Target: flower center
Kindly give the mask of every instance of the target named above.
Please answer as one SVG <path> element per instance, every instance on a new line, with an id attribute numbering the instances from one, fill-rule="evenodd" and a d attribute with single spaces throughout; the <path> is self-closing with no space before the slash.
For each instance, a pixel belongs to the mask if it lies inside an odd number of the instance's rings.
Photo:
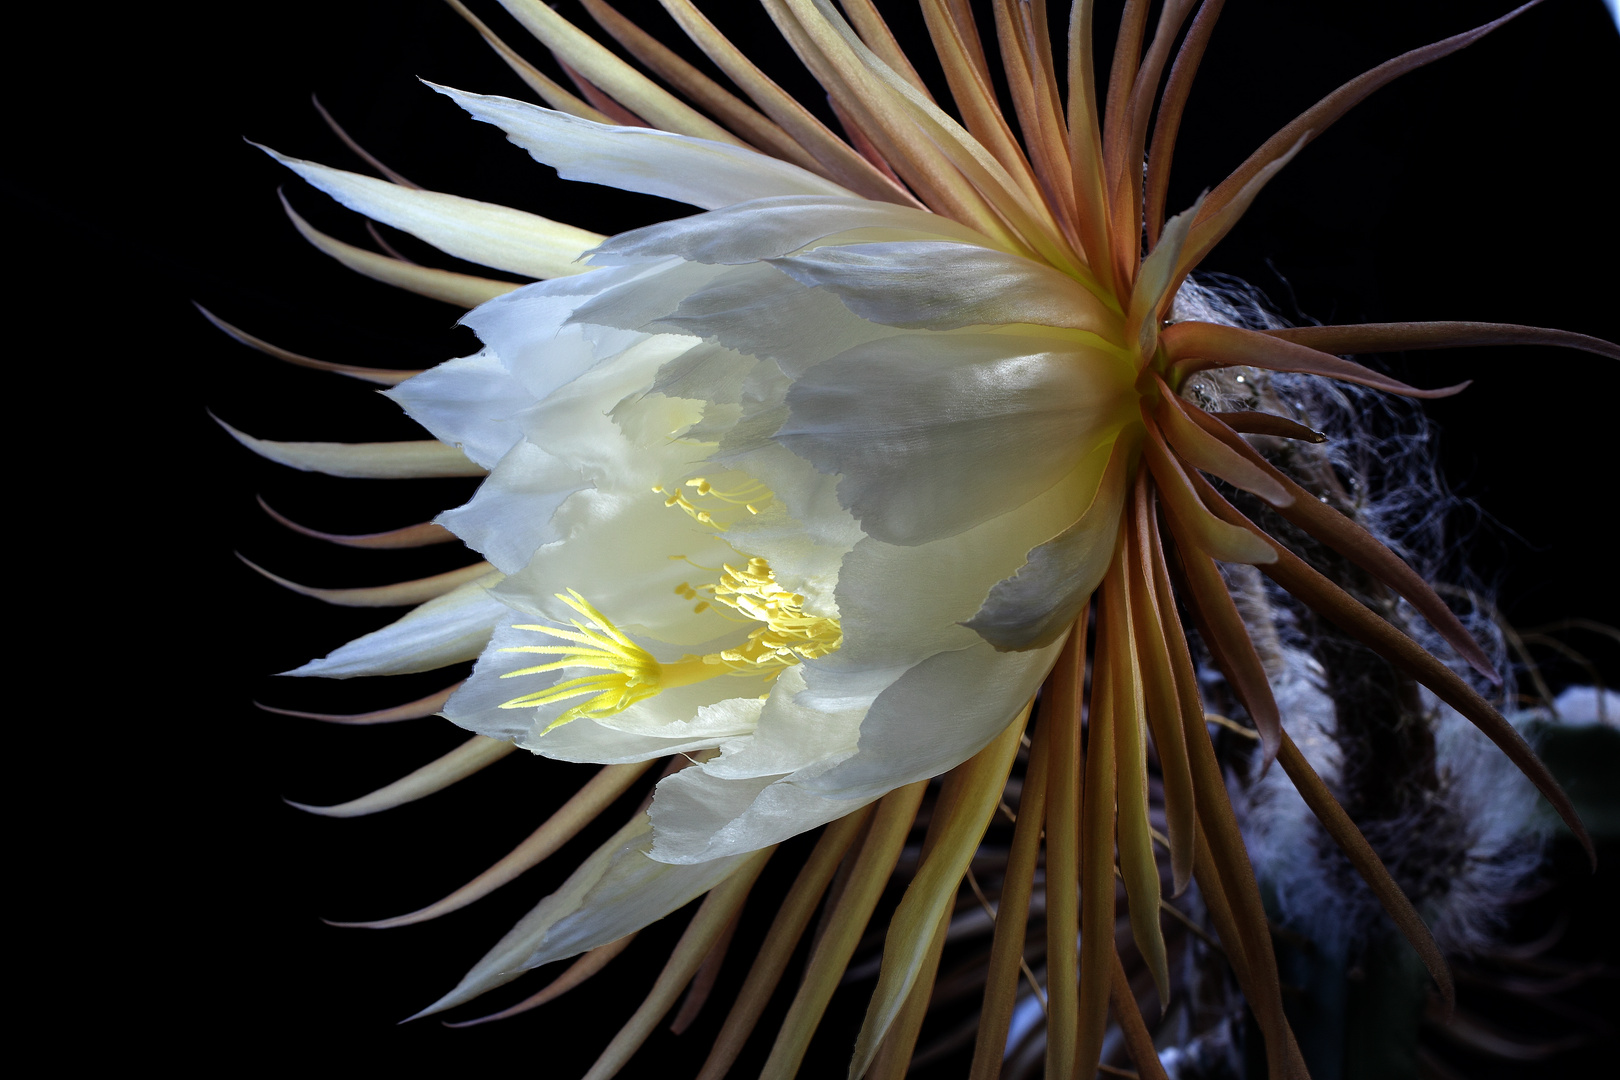
<path id="1" fill-rule="evenodd" d="M 683 581 L 674 591 L 686 599 L 709 596 L 695 605 L 694 614 L 712 611 L 734 621 L 756 624 L 742 644 L 705 655 L 690 654 L 674 662 L 659 662 L 574 589 L 555 596 L 582 617 L 571 620 L 573 630 L 537 624 L 520 624 L 513 627 L 554 638 L 553 644 L 508 647 L 500 651 L 540 654 L 558 659 L 504 674 L 508 678 L 575 669 L 595 670 L 509 700 L 499 707 L 509 709 L 538 707 L 582 697 L 586 700 L 565 710 L 545 728 L 546 732 L 582 717 L 605 719 L 663 691 L 723 676 L 754 676 L 769 684 L 788 667 L 838 651 L 843 641 L 839 619 L 805 613 L 805 596 L 791 592 L 778 583 L 767 560 L 751 556 L 743 568 L 721 565 L 718 581 L 695 586 Z M 701 477 L 685 483 L 700 496 L 744 507 L 751 513 L 773 497 L 769 489 L 754 482 L 735 491 L 720 492 Z M 660 486 L 653 491 L 667 495 L 666 506 L 679 507 L 696 520 L 720 528 L 709 512 L 694 504 L 679 487 L 672 494 Z M 736 613 L 741 619 L 729 617 L 714 604 Z"/>

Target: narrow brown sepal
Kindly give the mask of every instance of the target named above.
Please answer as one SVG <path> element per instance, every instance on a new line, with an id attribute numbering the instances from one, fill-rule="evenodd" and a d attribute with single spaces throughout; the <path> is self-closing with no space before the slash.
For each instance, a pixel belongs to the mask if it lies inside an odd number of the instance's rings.
<path id="1" fill-rule="evenodd" d="M 1263 412 L 1245 411 L 1214 413 L 1223 422 L 1237 432 L 1298 440 L 1318 444 L 1325 443 L 1328 439 L 1326 434 L 1281 416 Z"/>
<path id="2" fill-rule="evenodd" d="M 1315 497 L 1274 466 L 1222 423 L 1223 417 L 1197 413 L 1193 417 L 1213 435 L 1271 475 L 1295 496 L 1291 504 L 1276 509 L 1282 517 L 1321 541 L 1406 599 L 1473 668 L 1497 685 L 1502 681 L 1485 652 L 1459 619 L 1425 580 L 1397 555 L 1359 524 Z"/>
<path id="3" fill-rule="evenodd" d="M 381 385 L 394 385 L 418 374 L 421 370 L 403 369 L 385 369 L 343 364 L 320 360 L 289 351 L 248 333 L 220 318 L 194 300 L 193 305 L 215 327 L 238 342 L 272 357 L 297 366 L 340 374 Z"/>
<path id="4" fill-rule="evenodd" d="M 1287 328 L 1263 331 L 1267 335 L 1329 353 L 1371 353 L 1441 349 L 1478 346 L 1533 345 L 1578 349 L 1620 361 L 1620 345 L 1592 336 L 1561 330 L 1520 325 L 1465 321 L 1426 321 L 1393 323 Z"/>
<path id="5" fill-rule="evenodd" d="M 462 683 L 458 682 L 441 691 L 402 705 L 369 712 L 353 714 L 330 714 L 287 709 L 268 705 L 255 701 L 255 707 L 272 714 L 339 724 L 356 725 L 366 725 L 390 723 L 436 715 Z"/>
<path id="6" fill-rule="evenodd" d="M 291 520 L 271 507 L 262 496 L 258 496 L 257 501 L 266 514 L 283 526 L 301 535 L 348 547 L 371 549 L 400 549 L 421 547 L 454 541 L 458 538 L 446 528 L 433 522 L 427 522 L 386 531 L 364 534 L 336 534 L 319 531 Z"/>
<path id="7" fill-rule="evenodd" d="M 1178 385 L 1190 373 L 1212 367 L 1253 367 L 1268 370 L 1313 374 L 1419 399 L 1433 399 L 1454 396 L 1471 384 L 1467 382 L 1428 391 L 1416 388 L 1347 359 L 1252 330 L 1197 321 L 1183 321 L 1166 328 L 1159 337 L 1171 366 L 1171 385 Z"/>
<path id="8" fill-rule="evenodd" d="M 1502 750 L 1547 799 L 1584 848 L 1594 868 L 1597 854 L 1592 840 L 1565 792 L 1523 737 L 1495 708 L 1453 671 L 1393 625 L 1366 608 L 1293 553 L 1267 537 L 1279 553 L 1278 561 L 1258 568 L 1307 605 L 1428 688 L 1477 727 Z M 1205 501 L 1218 516 L 1234 524 L 1245 523 L 1259 535 L 1264 534 L 1210 488 Z"/>

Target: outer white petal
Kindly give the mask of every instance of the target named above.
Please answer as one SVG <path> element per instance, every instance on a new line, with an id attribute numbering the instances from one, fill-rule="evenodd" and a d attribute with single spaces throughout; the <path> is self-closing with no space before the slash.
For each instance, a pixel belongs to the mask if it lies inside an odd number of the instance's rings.
<path id="1" fill-rule="evenodd" d="M 604 289 L 580 306 L 574 317 L 576 322 L 640 331 L 647 330 L 653 323 L 675 311 L 686 298 L 726 273 L 726 268 L 674 260 L 668 260 L 649 267 L 636 279 L 610 289 Z"/>
<path id="2" fill-rule="evenodd" d="M 1065 638 L 1061 638 L 1046 648 L 1002 654 L 983 641 L 959 651 L 938 653 L 909 670 L 878 697 L 862 721 L 858 753 L 824 773 L 798 781 L 809 789 L 832 799 L 872 799 L 902 785 L 942 773 L 969 758 L 1006 727 L 1035 692 L 1050 669 Z"/>
<path id="3" fill-rule="evenodd" d="M 1128 449 L 1121 441 L 1095 449 L 1081 468 L 1095 468 L 1094 497 L 1082 501 L 1084 507 L 1061 533 L 1029 551 L 1027 562 L 1013 575 L 997 583 L 973 618 L 963 623 L 999 649 L 1023 649 L 1048 643 L 1070 626 L 1102 579 L 1112 559 L 1128 479 L 1126 470 Z M 1098 465 L 1105 458 L 1109 462 L 1106 474 Z"/>
<path id="4" fill-rule="evenodd" d="M 556 168 L 560 177 L 660 196 L 708 209 L 759 198 L 784 195 L 855 196 L 845 188 L 794 165 L 746 149 L 717 142 L 645 128 L 608 126 L 506 98 L 472 94 L 429 83 L 434 89 L 452 98 L 475 118 L 502 128 L 513 142 L 527 150 L 536 160 Z"/>
<path id="5" fill-rule="evenodd" d="M 783 256 L 819 242 L 851 243 L 884 240 L 949 240 L 969 245 L 991 246 L 993 241 L 950 219 L 918 209 L 857 198 L 832 198 L 816 196 L 786 196 L 756 200 L 612 236 L 589 254 L 591 265 L 612 265 L 632 259 L 674 256 L 704 264 L 739 264 Z"/>
<path id="6" fill-rule="evenodd" d="M 554 456 L 575 463 L 584 476 L 620 487 L 647 490 L 676 476 L 690 475 L 689 466 L 707 456 L 705 450 L 674 441 L 677 434 L 703 417 L 701 403 L 646 393 L 660 367 L 698 342 L 669 334 L 645 337 L 623 353 L 595 367 L 551 393 L 521 416 L 520 425 L 525 437 Z"/>
<path id="7" fill-rule="evenodd" d="M 735 857 L 782 841 L 846 815 L 869 802 L 872 798 L 836 798 L 817 793 L 787 778 L 760 777 L 747 780 L 726 780 L 696 769 L 688 769 L 660 783 L 652 812 L 656 836 L 649 856 L 660 861 L 677 864 L 703 864 L 712 859 Z"/>
<path id="8" fill-rule="evenodd" d="M 748 741 L 758 722 L 759 713 L 764 703 L 757 698 L 730 698 L 698 709 L 693 721 L 663 736 L 625 732 L 583 719 L 522 742 L 525 748 L 554 759 L 605 764 L 650 760 Z"/>
<path id="9" fill-rule="evenodd" d="M 423 1013 L 445 1010 L 517 977 L 525 971 L 606 944 L 661 918 L 722 882 L 736 866 L 740 858 L 723 858 L 691 866 L 674 866 L 647 858 L 651 827 L 646 816 L 640 814 L 586 860 L 565 883 L 519 922 L 451 991 Z"/>
<path id="10" fill-rule="evenodd" d="M 490 301 L 467 313 L 462 320 L 526 389 L 533 400 L 540 400 L 623 348 L 603 351 L 576 329 L 563 331 L 577 308 L 599 292 L 621 282 L 632 281 L 648 271 L 644 266 L 612 268 L 585 278 L 568 278 L 526 286 Z"/>
<path id="11" fill-rule="evenodd" d="M 822 247 L 772 261 L 803 284 L 828 288 L 862 318 L 892 326 L 946 331 L 972 325 L 1024 323 L 1092 331 L 1118 343 L 1122 319 L 1074 279 L 1044 264 L 981 246 L 927 241 L 872 243 Z"/>
<path id="12" fill-rule="evenodd" d="M 472 461 L 485 468 L 492 468 L 521 437 L 521 430 L 512 418 L 533 403 L 533 398 L 490 349 L 486 349 L 472 356 L 446 361 L 384 392 L 439 440 L 462 450 Z"/>
<path id="13" fill-rule="evenodd" d="M 785 374 L 794 379 L 815 365 L 865 343 L 897 336 L 905 332 L 859 318 L 829 292 L 804 286 L 768 263 L 753 263 L 726 269 L 701 289 L 684 296 L 677 307 L 665 317 L 643 324 L 645 329 L 692 335 L 750 355 L 773 360 Z"/>
<path id="14" fill-rule="evenodd" d="M 690 649 L 726 635 L 732 626 L 718 614 L 693 615 L 694 602 L 676 592 L 682 583 L 701 583 L 713 576 L 699 568 L 739 562 L 737 554 L 712 527 L 701 525 L 679 510 L 664 506 L 664 497 L 643 486 L 638 492 L 609 492 L 587 489 L 570 496 L 553 518 L 553 525 L 565 539 L 538 550 L 529 564 L 502 583 L 495 593 L 516 608 L 566 622 L 576 616 L 553 595 L 570 587 L 577 590 L 632 637 L 647 636 Z"/>
<path id="15" fill-rule="evenodd" d="M 661 781 L 651 811 L 655 831 L 654 858 L 677 863 L 694 862 L 756 850 L 832 820 L 900 786 L 944 772 L 972 756 L 1007 725 L 1039 687 L 1062 644 L 1061 639 L 1048 648 L 1007 655 L 980 641 L 964 650 L 938 653 L 908 670 L 873 699 L 827 697 L 843 681 L 854 691 L 861 679 L 820 678 L 821 690 L 771 696 L 754 738 L 729 745 L 715 761 Z M 774 749 L 795 749 L 803 757 L 821 752 L 814 764 L 785 773 L 754 775 L 748 765 L 770 765 L 771 722 L 780 722 L 785 735 Z M 858 721 L 858 748 L 852 751 L 834 745 L 849 740 Z M 779 756 L 779 765 L 794 764 L 792 753 Z"/>
<path id="16" fill-rule="evenodd" d="M 1133 396 L 1129 368 L 1060 338 L 994 334 L 934 335 L 916 332 L 863 345 L 816 366 L 797 379 L 787 395 L 790 417 L 774 438 L 824 472 L 842 474 L 837 493 L 868 534 L 890 543 L 916 545 L 959 532 L 1030 501 L 1072 470 L 1076 457 L 1113 438 Z"/>
<path id="17" fill-rule="evenodd" d="M 727 780 L 822 772 L 855 753 L 862 717 L 876 695 L 865 692 L 869 687 L 845 676 L 800 665 L 783 673 L 757 717 L 753 738 L 728 745 L 720 755 L 706 764 L 701 771 Z"/>
<path id="18" fill-rule="evenodd" d="M 699 861 L 767 846 L 842 816 L 871 799 L 862 796 L 848 799 L 812 791 L 796 781 L 828 770 L 855 753 L 862 719 L 876 695 L 858 678 L 807 669 L 802 665 L 783 673 L 761 712 L 753 737 L 724 744 L 720 755 L 700 767 L 687 769 L 660 782 L 651 811 L 655 834 L 653 858 L 674 862 Z"/>
<path id="19" fill-rule="evenodd" d="M 522 569 L 542 545 L 560 539 L 551 517 L 565 499 L 588 483 L 576 465 L 558 458 L 522 439 L 501 459 L 468 504 L 440 514 L 434 521 L 446 527 L 487 558 L 498 569 L 509 574 Z"/>
<path id="20" fill-rule="evenodd" d="M 1063 479 L 1036 498 L 977 527 L 923 545 L 905 546 L 888 544 L 871 537 L 861 540 L 844 560 L 838 579 L 838 602 L 846 643 L 842 651 L 816 662 L 818 666 L 835 669 L 906 669 L 934 653 L 965 648 L 978 640 L 974 632 L 963 624 L 978 613 L 992 587 L 1024 566 L 1029 551 L 1061 532 L 1092 502 L 1108 458 L 1107 448 L 1081 461 Z"/>
<path id="21" fill-rule="evenodd" d="M 344 205 L 368 217 L 406 231 L 452 255 L 485 266 L 535 278 L 549 278 L 579 274 L 592 268 L 576 260 L 604 239 L 602 235 L 514 209 L 442 193 L 416 189 L 282 155 L 266 147 L 260 148 Z"/>
<path id="22" fill-rule="evenodd" d="M 402 674 L 430 670 L 477 657 L 510 610 L 488 592 L 503 576 L 494 572 L 422 605 L 388 626 L 346 644 L 324 658 L 312 661 L 285 674 L 342 678 L 357 676 Z"/>

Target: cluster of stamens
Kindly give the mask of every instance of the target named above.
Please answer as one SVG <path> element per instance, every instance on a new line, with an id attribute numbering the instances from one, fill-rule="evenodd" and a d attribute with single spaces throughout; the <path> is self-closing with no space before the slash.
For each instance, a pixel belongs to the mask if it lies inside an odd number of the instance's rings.
<path id="1" fill-rule="evenodd" d="M 655 694 L 662 688 L 662 668 L 657 660 L 614 626 L 611 621 L 573 589 L 556 597 L 585 618 L 571 620 L 574 631 L 538 624 L 519 624 L 513 628 L 540 633 L 570 644 L 507 647 L 503 652 L 519 652 L 558 656 L 558 660 L 506 673 L 501 678 L 540 674 L 570 668 L 596 668 L 604 673 L 563 680 L 545 689 L 509 700 L 499 707 L 506 709 L 536 707 L 587 695 L 590 699 L 563 712 L 545 730 L 550 730 L 582 717 L 597 719 L 612 716 Z"/>
<path id="2" fill-rule="evenodd" d="M 842 644 L 841 627 L 837 619 L 804 613 L 805 596 L 785 590 L 776 580 L 767 560 L 752 557 L 744 570 L 725 565 L 719 582 L 703 588 L 718 602 L 763 625 L 751 632 L 745 645 L 715 654 L 721 662 L 742 665 L 774 675 L 804 659 L 814 659 L 835 652 Z"/>
<path id="3" fill-rule="evenodd" d="M 724 490 L 714 487 L 707 478 L 696 477 L 673 489 L 660 485 L 653 486 L 652 491 L 665 496 L 665 507 L 677 507 L 698 522 L 723 529 L 723 525 L 715 521 L 711 511 L 693 502 L 684 489 L 690 488 L 699 499 L 710 499 L 732 506 L 741 506 L 750 514 L 757 514 L 773 497 L 773 493 L 763 484 L 751 480 L 736 489 Z"/>
<path id="4" fill-rule="evenodd" d="M 508 647 L 502 652 L 522 652 L 558 657 L 550 662 L 505 673 L 503 679 L 575 668 L 598 669 L 601 673 L 570 678 L 503 703 L 501 709 L 532 708 L 581 697 L 588 699 L 564 711 L 545 728 L 546 732 L 579 718 L 606 719 L 662 691 L 724 675 L 761 676 L 767 683 L 801 661 L 825 656 L 840 649 L 843 631 L 837 618 L 806 614 L 804 596 L 780 586 L 767 560 L 752 556 L 742 568 L 722 564 L 718 581 L 694 586 L 686 581 L 675 587 L 676 594 L 696 602 L 693 613 L 713 612 L 724 616 L 723 607 L 743 617 L 730 621 L 760 623 L 741 645 L 709 654 L 684 656 L 681 660 L 663 664 L 615 626 L 610 619 L 572 589 L 556 597 L 583 617 L 571 620 L 573 630 L 538 624 L 523 624 L 513 627 L 557 639 L 557 644 Z M 752 513 L 774 496 L 769 489 L 754 481 L 735 491 L 718 491 L 706 480 L 698 477 L 684 484 L 698 495 L 742 506 Z M 692 503 L 680 487 L 671 492 L 660 486 L 652 490 L 666 496 L 666 506 L 678 507 L 703 524 L 716 525 L 709 513 Z"/>

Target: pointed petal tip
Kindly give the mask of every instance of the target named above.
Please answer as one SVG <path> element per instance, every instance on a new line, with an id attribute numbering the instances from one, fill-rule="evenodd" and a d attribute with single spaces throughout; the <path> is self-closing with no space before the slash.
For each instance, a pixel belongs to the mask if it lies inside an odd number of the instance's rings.
<path id="1" fill-rule="evenodd" d="M 461 1004 L 469 998 L 460 995 L 461 987 L 458 987 L 423 1009 L 397 1022 L 402 1025 L 442 1012 Z M 469 1022 L 462 1022 L 464 1025 Z"/>
<path id="2" fill-rule="evenodd" d="M 333 807 L 305 804 L 283 797 L 283 802 L 294 809 L 321 816 L 333 817 L 342 815 L 332 813 Z"/>
<path id="3" fill-rule="evenodd" d="M 323 918 L 321 920 L 325 925 L 336 928 L 349 929 L 387 929 L 409 924 L 410 915 L 367 921 L 340 921 Z"/>

